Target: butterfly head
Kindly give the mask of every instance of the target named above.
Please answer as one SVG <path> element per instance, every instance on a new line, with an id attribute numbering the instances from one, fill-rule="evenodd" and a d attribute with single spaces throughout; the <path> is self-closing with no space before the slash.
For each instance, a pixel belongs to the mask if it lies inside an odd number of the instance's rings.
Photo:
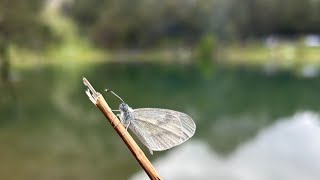
<path id="1" fill-rule="evenodd" d="M 119 105 L 119 110 L 123 112 L 127 112 L 129 109 L 129 108 L 128 104 L 127 104 L 123 102 Z"/>
<path id="2" fill-rule="evenodd" d="M 127 105 L 129 104 L 127 104 L 123 102 L 123 104 L 122 102 L 119 106 L 119 109 L 121 113 L 120 112 L 120 117 L 121 121 L 125 124 L 129 124 L 130 122 L 133 118 L 133 110 L 132 108 Z"/>

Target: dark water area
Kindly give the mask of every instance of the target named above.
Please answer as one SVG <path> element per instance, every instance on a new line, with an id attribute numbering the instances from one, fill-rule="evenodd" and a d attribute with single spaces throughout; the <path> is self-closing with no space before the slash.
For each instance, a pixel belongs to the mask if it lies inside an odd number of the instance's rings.
<path id="1" fill-rule="evenodd" d="M 246 69 L 230 69 L 218 67 L 209 75 L 205 75 L 193 66 L 173 64 L 127 63 L 109 63 L 92 65 L 86 67 L 82 65 L 52 66 L 43 67 L 37 70 L 27 69 L 16 71 L 17 77 L 13 84 L 13 89 L 9 88 L 6 84 L 0 84 L 0 179 L 126 179 L 141 169 L 113 129 L 96 107 L 90 102 L 85 93 L 85 88 L 82 82 L 82 77 L 86 77 L 98 91 L 102 93 L 112 109 L 118 109 L 120 101 L 113 96 L 102 91 L 106 88 L 111 89 L 123 98 L 132 108 L 153 107 L 171 109 L 187 113 L 193 118 L 197 125 L 196 135 L 191 139 L 204 141 L 215 151 L 223 156 L 227 156 L 243 143 L 255 137 L 259 131 L 271 125 L 279 118 L 290 116 L 297 112 L 306 110 L 318 112 L 320 105 L 320 78 L 304 78 L 286 72 L 269 75 L 262 72 Z M 157 152 L 152 157 L 144 147 L 146 153 L 153 161 L 169 152 Z M 16 97 L 11 96 L 14 89 Z"/>

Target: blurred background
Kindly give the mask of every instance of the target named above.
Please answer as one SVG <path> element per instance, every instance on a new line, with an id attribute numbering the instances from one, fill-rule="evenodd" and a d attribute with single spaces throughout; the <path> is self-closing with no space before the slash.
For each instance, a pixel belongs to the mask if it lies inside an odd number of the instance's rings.
<path id="1" fill-rule="evenodd" d="M 320 15 L 320 0 L 314 0 L 170 0 L 158 1 L 153 0 L 0 0 L 0 179 L 31 180 L 148 179 L 129 151 L 97 108 L 89 101 L 81 77 L 86 77 L 100 93 L 106 88 L 114 89 L 132 108 L 155 107 L 172 109 L 189 114 L 197 124 L 197 130 L 193 138 L 178 147 L 162 152 L 156 152 L 152 156 L 142 147 L 163 177 L 169 179 L 274 180 L 317 180 L 320 176 Z M 121 103 L 114 96 L 103 94 L 113 110 Z"/>

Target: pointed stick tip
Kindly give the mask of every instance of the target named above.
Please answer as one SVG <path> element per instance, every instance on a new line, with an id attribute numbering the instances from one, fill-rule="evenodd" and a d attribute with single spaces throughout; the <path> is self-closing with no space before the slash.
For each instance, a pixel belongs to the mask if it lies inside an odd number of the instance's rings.
<path id="1" fill-rule="evenodd" d="M 83 82 L 86 86 L 88 84 L 88 80 L 84 77 L 83 78 Z"/>

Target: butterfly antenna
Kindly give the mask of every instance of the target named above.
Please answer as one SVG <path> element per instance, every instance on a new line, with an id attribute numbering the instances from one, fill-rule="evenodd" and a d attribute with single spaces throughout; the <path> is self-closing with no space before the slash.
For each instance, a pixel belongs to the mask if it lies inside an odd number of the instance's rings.
<path id="1" fill-rule="evenodd" d="M 109 89 L 105 89 L 106 92 L 110 92 L 111 93 L 121 100 L 123 102 L 124 102 L 120 96 L 119 96 L 111 90 Z"/>

